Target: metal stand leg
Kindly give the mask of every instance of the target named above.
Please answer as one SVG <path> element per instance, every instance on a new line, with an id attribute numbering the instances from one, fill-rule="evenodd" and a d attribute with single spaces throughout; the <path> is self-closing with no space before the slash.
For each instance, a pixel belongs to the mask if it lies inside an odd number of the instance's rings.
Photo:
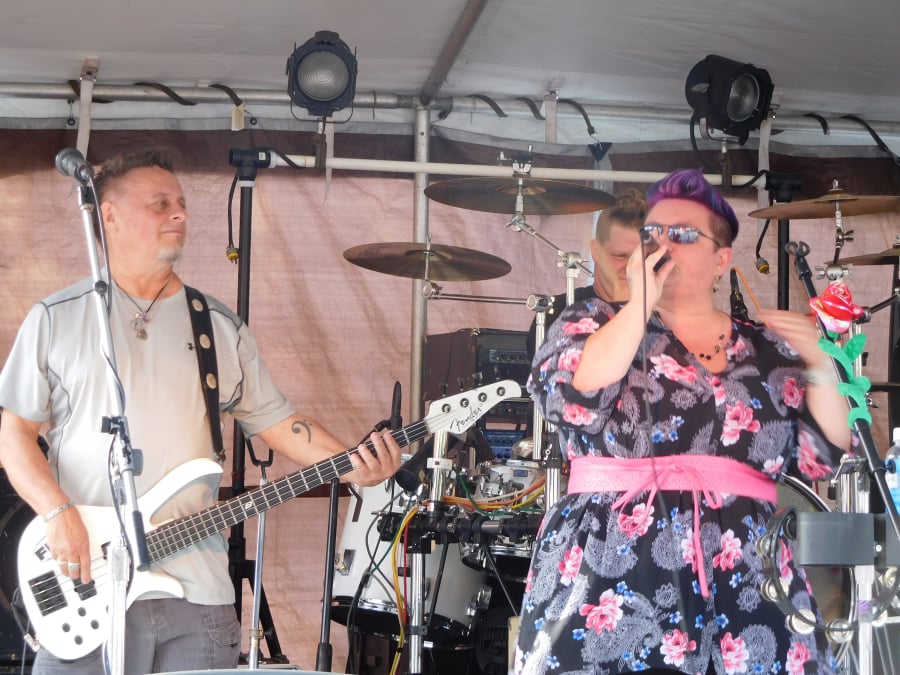
<path id="1" fill-rule="evenodd" d="M 258 529 L 253 586 L 254 592 L 251 621 L 249 630 L 250 644 L 248 661 L 250 669 L 257 669 L 259 664 L 259 651 L 260 643 L 263 633 L 259 626 L 259 619 L 262 590 L 262 576 L 266 519 L 267 513 L 263 512 L 258 517 Z M 265 465 L 261 465 L 261 471 L 260 488 L 267 483 Z"/>
<path id="2" fill-rule="evenodd" d="M 408 603 L 410 636 L 409 643 L 409 666 L 408 671 L 409 675 L 420 675 L 423 671 L 423 657 L 426 629 L 424 611 L 424 587 L 425 583 L 424 562 L 424 555 L 421 551 L 417 550 L 409 555 L 410 573 L 412 593 L 412 600 Z"/>
<path id="3" fill-rule="evenodd" d="M 873 589 L 875 581 L 875 565 L 860 565 L 853 568 L 854 594 L 856 606 L 851 608 L 850 621 L 858 617 L 858 627 L 852 643 L 852 649 L 845 650 L 841 659 L 842 672 L 873 675 L 873 627 L 872 618 L 865 616 L 865 610 L 873 599 Z M 867 471 L 868 465 L 866 459 L 844 457 L 835 484 L 835 505 L 837 510 L 844 513 L 868 513 L 871 488 Z"/>
<path id="4" fill-rule="evenodd" d="M 277 663 L 287 663 L 287 658 L 282 654 L 269 609 L 262 581 L 265 539 L 266 511 L 258 514 L 258 528 L 255 560 L 243 562 L 240 578 L 252 578 L 253 599 L 250 626 L 248 631 L 250 640 L 249 645 L 248 664 L 251 669 L 258 668 L 262 638 L 265 637 L 269 647 L 270 659 Z M 268 458 L 264 461 L 257 458 L 248 440 L 246 445 L 253 464 L 259 467 L 261 473 L 260 486 L 264 486 L 267 482 L 266 468 L 272 465 L 274 458 L 273 452 L 269 450 Z"/>

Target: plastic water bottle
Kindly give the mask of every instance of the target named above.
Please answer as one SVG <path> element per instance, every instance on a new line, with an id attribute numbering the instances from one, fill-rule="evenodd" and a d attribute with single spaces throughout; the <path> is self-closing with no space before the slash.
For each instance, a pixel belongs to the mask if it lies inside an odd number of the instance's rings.
<path id="1" fill-rule="evenodd" d="M 900 512 L 900 427 L 894 427 L 892 433 L 892 444 L 888 450 L 885 457 L 885 468 L 886 466 L 885 480 L 890 492 L 890 495 L 898 512 Z"/>

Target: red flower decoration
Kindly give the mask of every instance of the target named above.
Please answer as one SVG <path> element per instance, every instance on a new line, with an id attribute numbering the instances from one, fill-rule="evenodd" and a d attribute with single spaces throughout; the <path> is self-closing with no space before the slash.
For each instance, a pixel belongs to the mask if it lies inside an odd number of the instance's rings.
<path id="1" fill-rule="evenodd" d="M 849 330 L 850 322 L 863 316 L 864 312 L 863 308 L 853 303 L 851 291 L 843 281 L 835 281 L 830 283 L 822 294 L 810 300 L 809 305 L 829 331 L 840 333 L 845 333 Z"/>

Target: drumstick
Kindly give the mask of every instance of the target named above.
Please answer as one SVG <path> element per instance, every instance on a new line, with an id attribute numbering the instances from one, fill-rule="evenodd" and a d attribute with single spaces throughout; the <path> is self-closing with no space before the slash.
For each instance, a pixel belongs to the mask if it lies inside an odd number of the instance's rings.
<path id="1" fill-rule="evenodd" d="M 733 268 L 740 278 L 746 290 L 758 313 L 762 313 L 762 309 L 760 305 L 752 291 L 745 277 L 739 267 L 735 266 Z"/>

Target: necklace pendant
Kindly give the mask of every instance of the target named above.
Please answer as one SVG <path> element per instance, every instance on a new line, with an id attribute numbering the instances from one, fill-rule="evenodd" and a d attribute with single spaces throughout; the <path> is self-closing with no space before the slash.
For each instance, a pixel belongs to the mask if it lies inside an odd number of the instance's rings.
<path id="1" fill-rule="evenodd" d="M 147 334 L 146 330 L 142 327 L 140 327 L 136 332 L 136 337 L 141 340 L 146 340 L 147 338 Z"/>
<path id="2" fill-rule="evenodd" d="M 143 330 L 143 326 L 147 323 L 148 320 L 146 314 L 139 314 L 141 313 L 135 315 L 135 317 L 130 323 L 133 330 L 137 332 Z"/>

